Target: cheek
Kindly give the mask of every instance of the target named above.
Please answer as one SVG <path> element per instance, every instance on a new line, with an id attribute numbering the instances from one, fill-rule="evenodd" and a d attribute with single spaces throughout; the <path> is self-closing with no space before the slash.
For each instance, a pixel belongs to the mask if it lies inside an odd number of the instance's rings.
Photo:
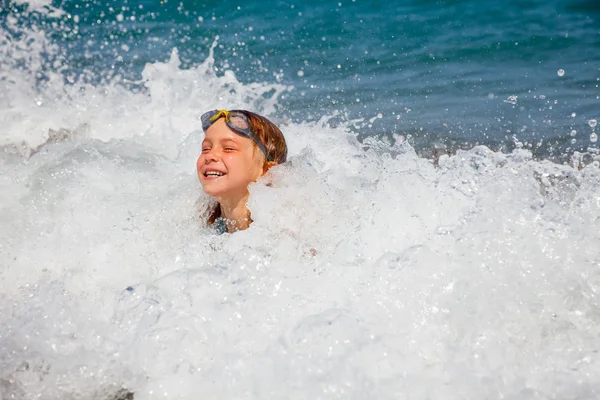
<path id="1" fill-rule="evenodd" d="M 197 160 L 197 162 L 196 164 L 198 176 L 200 176 L 200 174 L 201 166 L 202 166 L 204 162 L 203 155 L 200 155 Z"/>

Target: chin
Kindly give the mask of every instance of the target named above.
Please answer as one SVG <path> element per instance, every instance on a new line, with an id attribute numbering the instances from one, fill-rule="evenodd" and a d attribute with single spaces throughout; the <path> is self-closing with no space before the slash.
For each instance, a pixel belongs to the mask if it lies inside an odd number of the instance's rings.
<path id="1" fill-rule="evenodd" d="M 211 187 L 211 185 L 203 185 L 202 188 L 205 194 L 206 193 L 208 195 L 212 197 L 219 197 L 223 194 L 223 190 L 219 190 L 221 189 L 215 187 Z"/>

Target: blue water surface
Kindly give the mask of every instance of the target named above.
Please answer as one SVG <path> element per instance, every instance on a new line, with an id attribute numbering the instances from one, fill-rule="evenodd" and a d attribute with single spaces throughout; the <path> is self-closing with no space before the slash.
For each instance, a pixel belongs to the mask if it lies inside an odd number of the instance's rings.
<path id="1" fill-rule="evenodd" d="M 333 1 L 164 1 L 65 1 L 54 1 L 52 5 L 66 12 L 60 17 L 23 12 L 27 6 L 7 1 L 0 13 L 2 25 L 8 16 L 20 18 L 20 24 L 44 26 L 67 59 L 64 77 L 84 75 L 94 83 L 123 76 L 132 90 L 139 90 L 140 73 L 146 63 L 167 60 L 173 48 L 177 48 L 185 68 L 203 62 L 216 39 L 215 66 L 219 71 L 231 69 L 242 82 L 279 82 L 295 87 L 280 100 L 277 118 L 304 121 L 338 113 L 331 123 L 355 121 L 352 126 L 361 136 L 407 134 L 418 149 L 469 147 L 476 143 L 509 150 L 516 143 L 532 149 L 537 156 L 555 157 L 596 147 L 590 120 L 600 119 L 600 3 L 594 0 L 515 0 L 484 2 L 469 0 L 439 1 L 371 1 L 355 0 Z M 56 68 L 49 60 L 46 68 Z"/>

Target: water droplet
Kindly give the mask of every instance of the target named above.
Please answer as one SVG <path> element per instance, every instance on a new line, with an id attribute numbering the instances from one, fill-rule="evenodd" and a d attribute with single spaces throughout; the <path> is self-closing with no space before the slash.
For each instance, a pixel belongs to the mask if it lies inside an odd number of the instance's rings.
<path id="1" fill-rule="evenodd" d="M 576 113 L 574 111 L 572 114 L 571 112 L 571 117 L 574 118 L 576 117 Z"/>
<path id="2" fill-rule="evenodd" d="M 377 116 L 377 118 L 381 119 L 382 117 L 383 119 L 383 114 L 382 113 L 378 113 Z"/>
<path id="3" fill-rule="evenodd" d="M 595 132 L 590 135 L 590 141 L 593 143 L 597 142 L 598 138 L 597 134 Z"/>
<path id="4" fill-rule="evenodd" d="M 542 100 L 546 99 L 546 96 L 545 95 L 541 95 L 538 97 Z"/>
<path id="5" fill-rule="evenodd" d="M 297 74 L 299 77 L 303 77 L 304 75 L 304 71 L 300 70 L 297 72 Z"/>
<path id="6" fill-rule="evenodd" d="M 496 96 L 492 93 L 489 93 L 488 96 L 489 99 L 494 99 L 495 97 Z"/>
<path id="7" fill-rule="evenodd" d="M 595 128 L 597 124 L 597 120 L 596 119 L 592 119 L 588 121 L 588 125 L 593 128 Z"/>
<path id="8" fill-rule="evenodd" d="M 121 22 L 125 19 L 124 18 L 123 14 L 118 14 L 116 17 L 117 21 Z"/>
<path id="9" fill-rule="evenodd" d="M 573 138 L 571 140 L 571 144 L 576 144 L 577 139 Z"/>
<path id="10" fill-rule="evenodd" d="M 564 76 L 565 72 L 564 69 L 560 69 L 557 71 L 557 75 L 560 77 Z"/>
<path id="11" fill-rule="evenodd" d="M 570 135 L 572 136 L 576 136 L 577 133 L 576 130 L 571 130 Z"/>

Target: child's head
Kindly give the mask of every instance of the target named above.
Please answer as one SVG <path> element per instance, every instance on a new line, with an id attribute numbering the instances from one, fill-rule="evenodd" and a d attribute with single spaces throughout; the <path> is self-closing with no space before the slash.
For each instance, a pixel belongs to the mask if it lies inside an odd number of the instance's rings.
<path id="1" fill-rule="evenodd" d="M 205 138 L 202 144 L 202 152 L 197 161 L 197 172 L 204 191 L 221 203 L 237 203 L 248 195 L 248 185 L 266 173 L 270 167 L 285 162 L 287 155 L 287 147 L 284 136 L 278 127 L 262 116 L 243 110 L 214 110 L 206 113 L 202 116 L 202 126 L 205 133 Z"/>

